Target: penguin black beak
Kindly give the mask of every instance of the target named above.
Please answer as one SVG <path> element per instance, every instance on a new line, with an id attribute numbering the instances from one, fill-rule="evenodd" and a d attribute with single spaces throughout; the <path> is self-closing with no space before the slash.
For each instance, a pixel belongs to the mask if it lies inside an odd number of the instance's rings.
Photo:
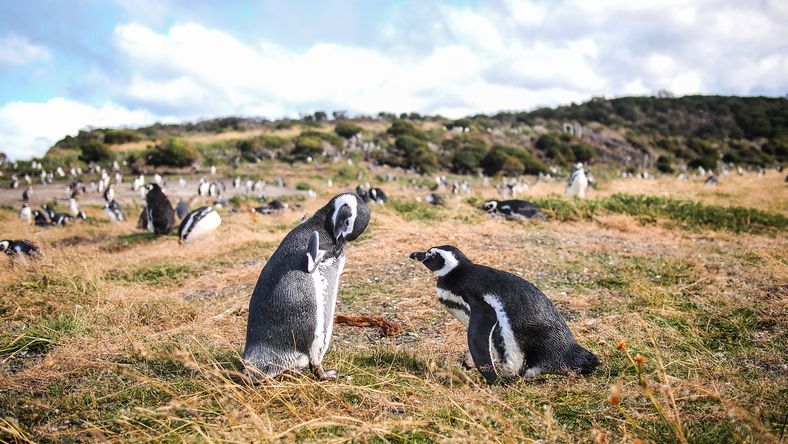
<path id="1" fill-rule="evenodd" d="M 422 262 L 426 259 L 426 255 L 427 256 L 425 252 L 412 252 L 409 257 L 420 262 Z"/>

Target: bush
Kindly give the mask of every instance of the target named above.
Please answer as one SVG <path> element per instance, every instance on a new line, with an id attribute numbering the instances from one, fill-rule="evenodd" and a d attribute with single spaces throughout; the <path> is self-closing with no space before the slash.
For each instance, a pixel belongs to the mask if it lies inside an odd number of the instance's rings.
<path id="1" fill-rule="evenodd" d="M 497 145 L 490 151 L 482 162 L 482 165 L 485 169 L 486 174 L 490 175 L 494 175 L 500 172 L 508 175 L 513 174 L 535 174 L 547 172 L 547 167 L 539 160 L 531 155 L 529 152 L 522 148 Z M 510 156 L 517 160 L 522 167 L 518 173 L 514 171 L 517 163 L 513 162 L 505 157 L 500 155 L 500 153 Z M 504 167 L 507 171 L 501 171 Z"/>
<path id="2" fill-rule="evenodd" d="M 295 139 L 294 142 L 295 146 L 291 154 L 295 160 L 299 160 L 306 161 L 309 157 L 314 158 L 323 154 L 322 141 L 318 137 L 306 136 L 302 134 Z"/>
<path id="3" fill-rule="evenodd" d="M 427 134 L 422 130 L 416 127 L 413 123 L 401 119 L 393 121 L 391 127 L 387 129 L 387 134 L 397 137 L 406 135 L 413 137 L 417 139 L 426 141 L 428 138 Z"/>
<path id="4" fill-rule="evenodd" d="M 382 163 L 405 168 L 413 168 L 422 173 L 429 173 L 438 167 L 438 160 L 436 154 L 429 148 L 425 142 L 410 135 L 404 135 L 397 138 L 393 147 L 390 147 L 380 159 Z"/>
<path id="5" fill-rule="evenodd" d="M 338 122 L 336 125 L 334 130 L 336 134 L 345 139 L 349 139 L 362 132 L 362 128 L 359 126 L 349 122 Z"/>
<path id="6" fill-rule="evenodd" d="M 108 129 L 104 134 L 103 141 L 107 144 L 121 144 L 139 141 L 143 138 L 136 132 L 131 130 L 123 129 L 118 130 L 112 129 Z"/>
<path id="7" fill-rule="evenodd" d="M 575 153 L 567 144 L 562 142 L 556 137 L 550 134 L 540 135 L 535 144 L 536 148 L 543 152 L 547 158 L 554 159 L 557 163 L 562 164 L 571 163 L 575 161 Z"/>
<path id="8" fill-rule="evenodd" d="M 666 174 L 674 172 L 673 165 L 674 160 L 673 160 L 672 156 L 664 155 L 660 155 L 657 159 L 656 166 L 659 171 Z"/>
<path id="9" fill-rule="evenodd" d="M 513 176 L 522 174 L 525 166 L 517 158 L 499 149 L 493 149 L 485 156 L 481 163 L 484 168 L 484 173 L 489 176 L 492 176 L 500 173 L 506 176 Z"/>
<path id="10" fill-rule="evenodd" d="M 241 154 L 242 158 L 250 162 L 262 159 L 275 157 L 274 151 L 282 148 L 288 142 L 287 139 L 273 135 L 263 135 L 256 137 L 242 140 L 238 142 L 237 147 Z"/>
<path id="11" fill-rule="evenodd" d="M 473 173 L 480 165 L 487 152 L 487 147 L 486 143 L 483 139 L 475 138 L 469 138 L 463 135 L 458 135 L 452 139 L 444 140 L 441 147 L 446 151 L 452 153 L 450 164 L 453 171 L 461 174 L 466 173 Z"/>
<path id="12" fill-rule="evenodd" d="M 571 149 L 572 149 L 574 156 L 574 160 L 577 162 L 587 162 L 597 155 L 597 153 L 593 146 L 587 143 L 581 143 L 572 145 Z"/>
<path id="13" fill-rule="evenodd" d="M 83 141 L 80 147 L 80 151 L 79 160 L 87 163 L 94 162 L 99 162 L 111 160 L 114 158 L 114 154 L 107 145 L 95 139 L 89 139 L 84 141 Z"/>
<path id="14" fill-rule="evenodd" d="M 170 137 L 160 144 L 146 150 L 145 154 L 146 164 L 154 166 L 188 167 L 198 159 L 199 155 L 197 151 L 190 143 L 178 138 Z"/>
<path id="15" fill-rule="evenodd" d="M 301 136 L 314 138 L 325 141 L 332 145 L 336 147 L 341 147 L 343 144 L 342 139 L 334 133 L 317 131 L 313 130 L 307 130 L 309 131 L 304 131 L 299 135 Z"/>

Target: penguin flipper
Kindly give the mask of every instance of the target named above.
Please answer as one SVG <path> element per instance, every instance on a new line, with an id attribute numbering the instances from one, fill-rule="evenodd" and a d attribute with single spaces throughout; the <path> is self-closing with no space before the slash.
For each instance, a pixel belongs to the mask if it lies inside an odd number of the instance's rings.
<path id="1" fill-rule="evenodd" d="M 468 329 L 468 343 L 470 352 L 476 367 L 489 383 L 498 381 L 499 377 L 493 362 L 492 351 L 492 335 L 497 324 L 497 317 L 492 307 L 483 302 L 479 302 L 471 308 Z"/>
<path id="2" fill-rule="evenodd" d="M 324 252 L 319 250 L 319 236 L 317 231 L 314 231 L 311 236 L 308 246 L 307 253 L 307 272 L 311 274 L 316 270 L 319 264 L 323 260 Z"/>

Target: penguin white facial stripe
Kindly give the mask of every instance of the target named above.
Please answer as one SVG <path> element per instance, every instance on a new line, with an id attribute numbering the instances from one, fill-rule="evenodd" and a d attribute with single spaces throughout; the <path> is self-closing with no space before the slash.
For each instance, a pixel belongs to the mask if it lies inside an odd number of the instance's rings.
<path id="1" fill-rule="evenodd" d="M 503 368 L 505 376 L 517 376 L 524 363 L 524 356 L 514 336 L 510 321 L 506 312 L 501 302 L 498 297 L 492 294 L 485 294 L 483 298 L 495 311 L 500 327 L 505 349 Z"/>
<path id="2" fill-rule="evenodd" d="M 352 232 L 357 214 L 357 201 L 354 195 L 349 194 L 345 194 L 338 197 L 335 202 L 334 212 L 332 216 L 332 226 L 336 226 L 338 214 L 343 205 L 348 205 L 351 211 L 351 217 L 348 219 L 349 223 L 349 229 L 343 229 L 341 233 L 346 236 Z"/>
<path id="3" fill-rule="evenodd" d="M 441 277 L 444 276 L 453 270 L 459 263 L 452 252 L 447 251 L 434 248 L 430 249 L 428 253 L 439 254 L 441 255 L 444 261 L 444 265 L 441 269 L 434 272 L 437 276 Z"/>

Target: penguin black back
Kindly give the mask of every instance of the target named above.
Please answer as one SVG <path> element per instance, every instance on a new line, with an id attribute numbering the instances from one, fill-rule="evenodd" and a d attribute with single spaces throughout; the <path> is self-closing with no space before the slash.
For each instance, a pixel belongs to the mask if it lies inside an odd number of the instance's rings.
<path id="1" fill-rule="evenodd" d="M 145 185 L 148 191 L 146 195 L 146 204 L 149 222 L 153 224 L 153 231 L 158 234 L 166 234 L 170 232 L 174 226 L 175 212 L 169 200 L 163 192 L 158 184 L 152 183 Z"/>

